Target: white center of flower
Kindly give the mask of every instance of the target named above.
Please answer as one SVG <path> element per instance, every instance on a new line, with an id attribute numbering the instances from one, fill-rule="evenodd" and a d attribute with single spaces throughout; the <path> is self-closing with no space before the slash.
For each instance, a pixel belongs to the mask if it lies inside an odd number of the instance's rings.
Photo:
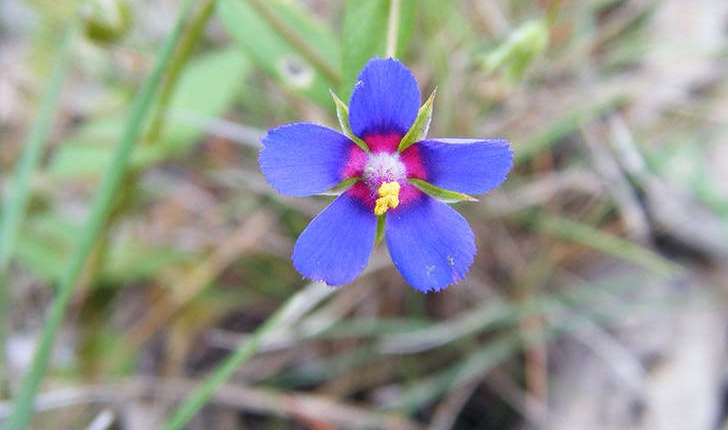
<path id="1" fill-rule="evenodd" d="M 399 182 L 405 180 L 406 176 L 406 170 L 405 166 L 402 162 L 398 153 L 377 153 L 375 154 L 370 154 L 364 169 L 363 175 L 365 183 L 371 188 L 376 191 L 383 182 L 390 182 L 394 181 Z"/>

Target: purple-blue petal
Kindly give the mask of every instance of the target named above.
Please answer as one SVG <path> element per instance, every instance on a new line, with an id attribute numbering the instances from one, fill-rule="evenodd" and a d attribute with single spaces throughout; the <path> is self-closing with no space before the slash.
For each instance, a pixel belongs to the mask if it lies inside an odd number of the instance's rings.
<path id="1" fill-rule="evenodd" d="M 482 194 L 496 187 L 504 181 L 507 174 L 513 166 L 513 152 L 508 141 L 504 139 L 445 139 L 426 140 L 417 143 L 427 175 L 427 182 L 445 189 L 470 194 Z"/>
<path id="2" fill-rule="evenodd" d="M 259 155 L 259 162 L 261 171 L 270 185 L 282 194 L 299 197 L 308 196 L 325 192 L 343 180 L 343 175 L 348 153 L 354 144 L 344 135 L 332 129 L 311 123 L 296 123 L 278 127 L 269 131 L 261 140 L 264 146 Z"/>
<path id="3" fill-rule="evenodd" d="M 337 198 L 316 217 L 310 223 L 299 237 L 295 245 L 292 258 L 294 266 L 304 277 L 317 281 L 322 281 L 329 285 L 338 286 L 353 281 L 366 266 L 373 248 L 376 234 L 377 219 L 375 214 L 347 191 Z"/>
<path id="4" fill-rule="evenodd" d="M 366 65 L 358 76 L 359 81 L 355 85 L 350 101 L 349 110 L 349 117 L 351 128 L 354 134 L 363 139 L 370 135 L 380 135 L 397 133 L 403 136 L 409 129 L 416 118 L 420 103 L 421 95 L 415 79 L 411 72 L 399 61 L 392 59 L 372 58 Z"/>
<path id="5" fill-rule="evenodd" d="M 472 264 L 476 250 L 474 235 L 467 222 L 459 213 L 444 203 L 427 196 L 425 196 L 403 207 L 399 207 L 387 212 L 385 234 L 387 246 L 393 262 L 405 280 L 416 289 L 424 292 L 441 290 L 463 278 Z"/>

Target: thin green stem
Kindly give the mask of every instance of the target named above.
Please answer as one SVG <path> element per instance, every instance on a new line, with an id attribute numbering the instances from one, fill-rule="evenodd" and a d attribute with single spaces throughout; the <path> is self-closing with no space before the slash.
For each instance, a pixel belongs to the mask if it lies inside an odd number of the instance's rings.
<path id="1" fill-rule="evenodd" d="M 79 239 L 67 269 L 60 281 L 57 296 L 52 304 L 47 321 L 30 369 L 23 381 L 19 394 L 14 400 L 12 414 L 6 425 L 6 430 L 19 430 L 27 428 L 33 411 L 34 399 L 45 373 L 56 334 L 64 316 L 78 278 L 102 228 L 108 215 L 129 162 L 133 147 L 140 133 L 144 119 L 151 109 L 154 94 L 164 73 L 168 66 L 174 49 L 180 37 L 182 25 L 189 13 L 194 0 L 186 0 L 173 30 L 161 50 L 152 73 L 145 83 L 133 105 L 126 129 L 114 151 L 109 169 L 106 173 L 95 197 L 87 224 L 81 231 Z"/>
<path id="2" fill-rule="evenodd" d="M 30 180 L 36 170 L 48 136 L 58 104 L 60 92 L 68 69 L 71 42 L 80 23 L 77 13 L 62 38 L 54 62 L 54 66 L 40 106 L 40 110 L 24 143 L 24 148 L 13 174 L 13 187 L 2 207 L 2 212 L 0 216 L 0 345 L 5 345 L 5 340 L 7 336 L 7 320 L 8 292 L 9 284 L 5 279 L 8 266 L 17 238 L 21 220 L 25 213 L 30 193 Z M 7 362 L 4 351 L 0 355 L 0 367 L 2 371 L 0 375 L 0 396 L 5 389 L 7 379 L 5 362 Z"/>
<path id="3" fill-rule="evenodd" d="M 401 0 L 390 0 L 390 7 L 389 11 L 387 32 L 386 49 L 386 57 L 396 58 L 397 51 L 399 27 L 401 6 Z"/>
<path id="4" fill-rule="evenodd" d="M 60 92 L 67 70 L 72 36 L 78 24 L 79 20 L 75 19 L 62 38 L 51 77 L 42 100 L 39 112 L 25 141 L 23 152 L 14 172 L 13 187 L 5 202 L 0 220 L 0 273 L 5 272 L 17 237 L 19 224 L 25 210 L 29 196 L 29 186 L 30 180 L 37 167 L 57 106 Z"/>
<path id="5" fill-rule="evenodd" d="M 341 83 L 341 74 L 303 38 L 285 21 L 277 15 L 263 2 L 259 0 L 247 0 L 250 5 L 289 43 L 293 46 L 337 88 Z"/>
<path id="6" fill-rule="evenodd" d="M 175 412 L 161 430 L 175 430 L 182 429 L 208 401 L 219 387 L 233 376 L 240 367 L 259 350 L 268 334 L 284 326 L 291 324 L 335 291 L 333 288 L 319 283 L 314 283 L 292 297 L 272 315 L 232 354 L 212 372 Z"/>
<path id="7" fill-rule="evenodd" d="M 193 19 L 183 36 L 180 42 L 179 46 L 163 82 L 156 105 L 156 109 L 152 117 L 146 141 L 152 143 L 156 141 L 162 133 L 169 100 L 174 92 L 180 74 L 191 55 L 209 18 L 214 10 L 215 0 L 205 0 L 198 13 Z"/>

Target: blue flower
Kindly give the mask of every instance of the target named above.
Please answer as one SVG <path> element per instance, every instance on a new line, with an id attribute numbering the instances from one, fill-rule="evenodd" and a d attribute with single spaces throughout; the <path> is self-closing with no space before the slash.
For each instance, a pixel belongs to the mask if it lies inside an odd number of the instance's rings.
<path id="1" fill-rule="evenodd" d="M 468 200 L 467 194 L 485 193 L 502 183 L 512 166 L 512 151 L 505 139 L 425 139 L 432 98 L 420 108 L 421 95 L 413 74 L 398 60 L 374 58 L 366 64 L 352 93 L 346 122 L 346 106 L 340 111 L 344 133 L 311 123 L 295 123 L 272 129 L 262 139 L 263 147 L 259 158 L 260 168 L 266 179 L 277 191 L 287 195 L 301 197 L 324 193 L 333 189 L 343 192 L 310 223 L 297 240 L 292 257 L 294 266 L 304 277 L 332 285 L 341 285 L 352 281 L 365 268 L 378 236 L 383 232 L 392 261 L 406 281 L 420 292 L 438 291 L 464 278 L 472 263 L 476 249 L 473 232 L 465 219 L 442 200 L 443 196 L 462 196 L 461 200 Z"/>

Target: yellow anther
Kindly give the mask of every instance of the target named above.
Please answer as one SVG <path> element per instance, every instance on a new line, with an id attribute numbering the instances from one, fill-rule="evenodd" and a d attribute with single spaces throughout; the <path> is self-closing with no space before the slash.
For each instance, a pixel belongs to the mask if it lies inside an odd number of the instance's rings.
<path id="1" fill-rule="evenodd" d="M 379 216 L 385 214 L 388 209 L 395 208 L 399 205 L 399 200 L 400 184 L 395 181 L 390 182 L 383 182 L 380 186 L 377 192 L 380 197 L 376 201 L 374 213 Z"/>

